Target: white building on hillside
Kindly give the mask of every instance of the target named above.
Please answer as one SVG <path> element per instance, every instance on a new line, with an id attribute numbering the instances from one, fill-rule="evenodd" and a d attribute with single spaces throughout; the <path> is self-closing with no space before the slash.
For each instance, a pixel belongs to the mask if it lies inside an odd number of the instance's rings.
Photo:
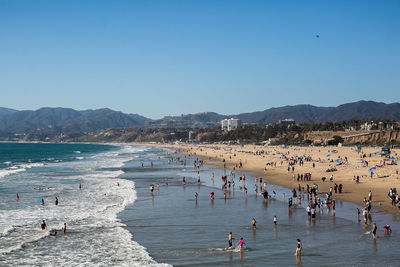
<path id="1" fill-rule="evenodd" d="M 231 131 L 236 129 L 240 127 L 241 123 L 239 119 L 236 119 L 232 118 L 230 119 L 225 119 L 221 121 L 221 129 L 227 131 Z"/>

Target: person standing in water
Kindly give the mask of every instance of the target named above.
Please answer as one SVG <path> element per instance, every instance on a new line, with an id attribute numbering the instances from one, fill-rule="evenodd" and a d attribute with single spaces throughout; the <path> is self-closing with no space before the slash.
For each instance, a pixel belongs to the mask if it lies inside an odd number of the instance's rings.
<path id="1" fill-rule="evenodd" d="M 19 201 L 19 194 L 17 192 L 16 197 L 16 201 Z"/>
<path id="2" fill-rule="evenodd" d="M 55 204 L 57 207 L 58 203 L 58 199 L 59 198 L 55 197 Z"/>
<path id="3" fill-rule="evenodd" d="M 234 245 L 232 243 L 233 237 L 232 236 L 232 232 L 230 232 L 228 236 L 228 247 L 226 248 L 230 248 Z"/>
<path id="4" fill-rule="evenodd" d="M 67 228 L 66 223 L 64 223 L 62 228 L 63 232 L 63 234 L 67 234 L 66 233 Z"/>
<path id="5" fill-rule="evenodd" d="M 300 239 L 297 239 L 297 246 L 295 255 L 298 256 L 302 255 L 301 254 L 302 248 L 302 244 Z"/>
<path id="6" fill-rule="evenodd" d="M 253 228 L 256 228 L 256 221 L 254 217 L 251 222 Z"/>
<path id="7" fill-rule="evenodd" d="M 273 221 L 275 226 L 276 224 L 277 226 L 277 216 L 274 216 Z"/>
<path id="8" fill-rule="evenodd" d="M 45 221 L 46 220 L 42 220 L 41 224 L 40 225 L 43 232 L 47 227 Z"/>
<path id="9" fill-rule="evenodd" d="M 243 249 L 243 248 L 245 244 L 244 239 L 243 241 L 243 237 L 241 237 L 240 241 L 238 243 L 239 248 L 242 249 Z"/>
<path id="10" fill-rule="evenodd" d="M 372 230 L 371 232 L 374 239 L 376 238 L 376 235 L 377 227 L 376 223 L 373 223 Z"/>

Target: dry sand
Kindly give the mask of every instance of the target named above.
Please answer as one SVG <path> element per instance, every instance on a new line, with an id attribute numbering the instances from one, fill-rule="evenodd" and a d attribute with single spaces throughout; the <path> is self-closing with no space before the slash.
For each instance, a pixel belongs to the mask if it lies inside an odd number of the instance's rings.
<path id="1" fill-rule="evenodd" d="M 342 194 L 334 194 L 334 198 L 338 198 L 362 205 L 364 197 L 368 197 L 368 191 L 372 190 L 372 207 L 396 215 L 400 215 L 400 209 L 392 206 L 388 194 L 390 188 L 394 187 L 400 190 L 400 175 L 395 173 L 400 171 L 400 161 L 395 165 L 386 165 L 382 167 L 377 167 L 371 180 L 369 169 L 382 163 L 384 158 L 379 155 L 368 156 L 371 153 L 380 151 L 380 147 L 362 147 L 362 153 L 368 154 L 364 159 L 368 162 L 368 166 L 362 166 L 361 153 L 355 152 L 354 147 L 298 147 L 292 146 L 285 148 L 279 146 L 229 145 L 204 145 L 181 144 L 177 145 L 157 145 L 181 150 L 188 154 L 201 156 L 206 163 L 223 166 L 225 159 L 226 169 L 233 169 L 241 160 L 243 167 L 239 170 L 253 172 L 256 176 L 265 178 L 271 183 L 284 186 L 288 188 L 297 188 L 300 183 L 304 188 L 308 184 L 318 184 L 320 193 L 329 192 L 329 188 L 335 183 L 344 185 Z M 311 156 L 311 162 L 304 161 L 304 166 L 295 165 L 294 172 L 287 170 L 288 165 L 287 161 L 281 158 L 281 152 L 288 157 L 295 156 Z M 312 173 L 312 181 L 301 181 L 293 180 L 293 174 Z M 400 149 L 392 150 L 392 155 L 397 161 L 400 157 Z M 334 161 L 340 157 L 348 159 L 347 163 L 339 165 Z M 328 167 L 336 166 L 337 171 L 331 172 L 325 172 Z M 360 178 L 358 185 L 353 179 L 357 174 Z M 333 183 L 328 181 L 331 174 L 333 175 Z M 256 151 L 264 151 L 263 155 L 257 155 Z M 276 163 L 276 167 L 266 164 L 268 163 Z M 322 182 L 321 177 L 327 177 L 326 181 Z M 386 176 L 390 176 L 385 178 L 378 178 L 378 176 Z M 328 153 L 332 156 L 327 157 Z M 315 162 L 315 168 L 312 167 Z"/>

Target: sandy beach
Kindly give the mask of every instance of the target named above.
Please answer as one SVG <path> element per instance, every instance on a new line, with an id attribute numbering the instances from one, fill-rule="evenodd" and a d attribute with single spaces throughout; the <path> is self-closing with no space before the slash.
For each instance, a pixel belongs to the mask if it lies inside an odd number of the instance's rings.
<path id="1" fill-rule="evenodd" d="M 177 149 L 185 153 L 202 157 L 207 164 L 214 164 L 223 168 L 224 164 L 227 169 L 234 169 L 256 173 L 257 176 L 265 178 L 271 183 L 291 188 L 298 188 L 299 183 L 303 188 L 307 185 L 318 184 L 320 193 L 329 192 L 331 186 L 343 184 L 343 191 L 333 195 L 336 198 L 362 205 L 364 197 L 368 197 L 368 192 L 372 191 L 372 208 L 400 216 L 400 209 L 391 205 L 391 201 L 388 195 L 390 188 L 400 188 L 399 165 L 388 165 L 392 160 L 384 162 L 384 157 L 377 155 L 369 155 L 381 150 L 381 147 L 363 147 L 361 152 L 356 152 L 354 147 L 298 147 L 292 146 L 285 148 L 279 146 L 229 145 L 207 145 L 178 144 L 174 145 L 156 145 Z M 296 164 L 293 170 L 288 171 L 288 162 L 285 158 L 297 157 L 311 157 L 311 161 L 304 161 L 303 165 Z M 297 175 L 311 173 L 311 181 L 297 181 Z M 391 153 L 395 163 L 399 158 L 399 149 L 392 149 Z M 376 167 L 372 179 L 368 169 Z M 359 175 L 359 184 L 352 180 Z M 330 168 L 337 168 L 332 172 L 325 172 Z M 368 166 L 362 163 L 362 159 L 368 162 Z M 328 181 L 333 174 L 333 182 Z M 321 177 L 327 177 L 324 183 Z M 242 167 L 238 168 L 241 161 Z M 362 158 L 365 153 L 366 157 Z"/>
<path id="2" fill-rule="evenodd" d="M 271 178 L 265 188 L 273 195 L 267 201 L 255 189 L 259 175 L 253 172 L 247 172 L 242 168 L 235 170 L 234 185 L 228 190 L 223 187 L 224 183 L 221 177 L 229 175 L 234 164 L 229 163 L 229 169 L 224 170 L 222 160 L 210 159 L 198 169 L 193 166 L 198 158 L 194 151 L 198 149 L 205 153 L 205 148 L 193 147 L 190 154 L 175 153 L 178 147 L 166 150 L 153 147 L 139 154 L 130 161 L 125 163 L 122 169 L 125 173 L 120 177 L 135 182 L 138 200 L 118 216 L 138 243 L 146 247 L 151 257 L 157 261 L 179 266 L 300 266 L 318 266 L 322 265 L 337 266 L 390 266 L 396 259 L 396 253 L 392 248 L 398 246 L 400 229 L 392 215 L 373 209 L 371 224 L 365 224 L 357 219 L 356 210 L 360 205 L 338 199 L 336 213 L 324 207 L 317 212 L 316 220 L 308 217 L 306 212 L 307 200 L 306 195 L 298 206 L 288 207 L 288 199 L 292 192 L 289 186 L 274 185 Z M 247 247 L 242 251 L 238 249 L 226 250 L 228 232 L 233 232 L 235 245 L 242 236 Z M 301 257 L 293 256 L 297 237 L 304 243 L 304 250 Z M 372 221 L 378 225 L 377 239 L 371 236 Z M 393 230 L 392 234 L 386 236 L 382 227 L 389 223 Z M 245 175 L 248 194 L 240 187 L 245 183 L 239 179 Z M 250 226 L 253 217 L 257 222 L 256 229 Z M 155 184 L 154 193 L 149 190 L 149 184 Z M 278 219 L 278 225 L 272 223 L 275 215 Z M 220 153 L 225 154 L 216 148 L 213 153 Z M 210 198 L 211 192 L 215 193 L 215 198 Z M 194 197 L 198 192 L 198 200 Z M 185 176 L 186 182 L 182 183 Z"/>

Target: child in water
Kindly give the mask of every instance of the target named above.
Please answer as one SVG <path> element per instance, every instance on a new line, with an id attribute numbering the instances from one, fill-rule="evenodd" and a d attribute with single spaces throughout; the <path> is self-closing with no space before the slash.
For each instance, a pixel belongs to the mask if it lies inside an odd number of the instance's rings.
<path id="1" fill-rule="evenodd" d="M 253 228 L 256 228 L 256 220 L 253 218 L 251 222 Z"/>
<path id="2" fill-rule="evenodd" d="M 301 255 L 302 245 L 301 240 L 299 239 L 297 239 L 297 248 L 295 254 L 296 256 L 300 256 Z"/>
<path id="3" fill-rule="evenodd" d="M 228 236 L 228 247 L 226 248 L 231 248 L 232 247 L 232 243 L 233 237 L 232 236 L 232 232 L 230 232 Z"/>
<path id="4" fill-rule="evenodd" d="M 242 247 L 246 244 L 245 243 L 243 239 L 243 237 L 241 237 L 240 241 L 238 243 L 239 248 L 242 249 L 244 248 Z"/>
<path id="5" fill-rule="evenodd" d="M 372 228 L 372 232 L 371 230 L 373 238 L 375 239 L 376 237 L 377 226 L 376 223 L 373 223 Z"/>

